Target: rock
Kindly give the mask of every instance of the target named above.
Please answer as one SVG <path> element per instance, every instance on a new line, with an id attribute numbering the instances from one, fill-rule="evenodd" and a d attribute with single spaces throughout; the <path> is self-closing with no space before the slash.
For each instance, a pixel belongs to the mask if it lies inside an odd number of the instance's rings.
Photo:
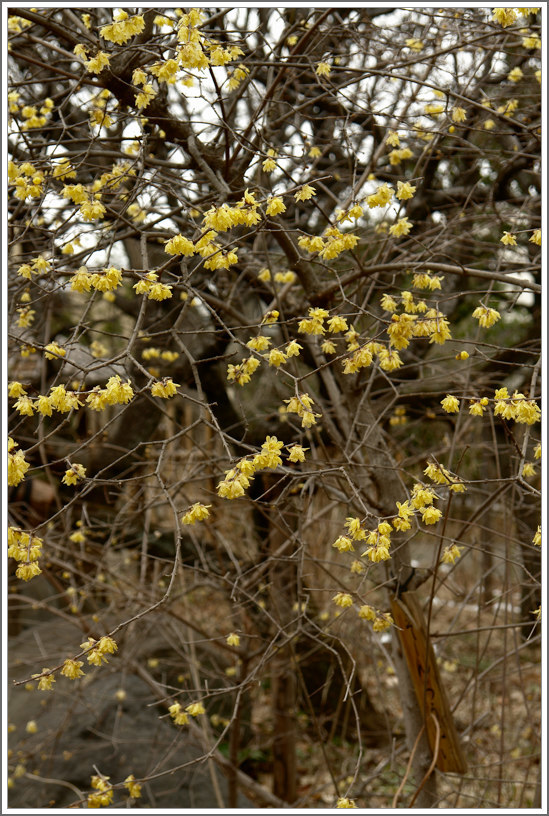
<path id="1" fill-rule="evenodd" d="M 56 808 L 79 807 L 90 791 L 91 776 L 99 772 L 109 777 L 111 784 L 122 783 L 130 773 L 138 780 L 147 777 L 155 777 L 144 783 L 141 798 L 130 802 L 132 808 L 155 808 L 162 812 L 168 808 L 222 808 L 227 806 L 227 783 L 212 759 L 203 761 L 204 749 L 192 730 L 175 726 L 148 686 L 140 677 L 124 672 L 117 655 L 107 666 L 87 668 L 85 677 L 73 681 L 58 675 L 52 691 L 27 690 L 24 686 L 10 687 L 8 698 L 9 722 L 13 727 L 9 736 L 11 776 L 16 765 L 24 766 L 27 773 L 16 777 L 10 790 L 9 808 Z M 43 667 L 56 665 L 68 655 L 64 652 L 59 655 L 60 644 L 81 642 L 85 639 L 69 622 L 56 625 L 42 623 L 25 630 L 11 641 L 10 681 L 23 679 L 41 671 Z M 115 791 L 112 807 L 125 806 L 129 796 L 126 789 Z M 246 797 L 239 795 L 238 808 L 254 807 Z M 26 726 L 29 721 L 36 722 L 36 733 L 27 733 Z M 215 777 L 223 801 L 217 799 L 211 774 Z M 120 698 L 120 689 L 125 692 L 124 700 Z"/>

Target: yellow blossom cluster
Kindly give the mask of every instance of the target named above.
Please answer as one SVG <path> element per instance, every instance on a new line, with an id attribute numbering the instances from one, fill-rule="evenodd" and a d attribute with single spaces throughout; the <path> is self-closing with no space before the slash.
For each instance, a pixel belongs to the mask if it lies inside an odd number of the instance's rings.
<path id="1" fill-rule="evenodd" d="M 72 166 L 70 160 L 66 157 L 61 157 L 58 162 L 54 165 L 52 174 L 54 178 L 58 178 L 61 180 L 68 178 L 76 178 L 76 172 Z"/>
<path id="2" fill-rule="evenodd" d="M 108 406 L 119 404 L 127 404 L 134 397 L 134 392 L 129 380 L 123 383 L 119 375 L 115 375 L 108 379 L 105 389 L 96 386 L 92 389 L 86 398 L 86 402 L 91 410 L 102 411 Z"/>
<path id="3" fill-rule="evenodd" d="M 541 411 L 535 400 L 528 400 L 523 393 L 516 391 L 510 396 L 506 387 L 495 390 L 494 399 L 495 403 L 494 410 L 494 416 L 500 416 L 506 420 L 513 420 L 518 423 L 532 425 L 541 420 Z M 469 409 L 469 413 L 474 416 L 483 416 L 490 401 L 485 397 L 480 400 L 472 400 Z M 459 413 L 459 401 L 455 396 L 447 395 L 441 402 L 443 409 L 448 413 Z"/>
<path id="4" fill-rule="evenodd" d="M 424 272 L 414 274 L 412 284 L 415 288 L 422 289 L 427 289 L 432 291 L 441 289 L 441 281 L 443 280 L 443 276 L 431 274 L 433 273 L 428 269 Z"/>
<path id="5" fill-rule="evenodd" d="M 439 496 L 430 488 L 426 487 L 420 483 L 416 483 L 412 490 L 410 504 L 413 508 L 421 513 L 423 523 L 428 525 L 437 523 L 442 515 L 441 511 L 433 506 L 433 500 Z"/>
<path id="6" fill-rule="evenodd" d="M 166 350 L 162 351 L 159 349 L 154 347 L 150 347 L 143 350 L 141 355 L 144 360 L 148 360 L 157 358 L 169 363 L 173 362 L 179 358 L 179 353 L 177 352 Z"/>
<path id="7" fill-rule="evenodd" d="M 390 559 L 390 535 L 392 531 L 391 525 L 385 521 L 381 521 L 375 530 L 369 531 L 366 535 L 366 541 L 370 546 L 362 553 L 362 557 L 368 557 L 374 563 Z"/>
<path id="8" fill-rule="evenodd" d="M 337 209 L 336 214 L 336 221 L 344 223 L 345 221 L 350 220 L 348 221 L 356 220 L 361 217 L 364 213 L 363 207 L 360 204 L 356 203 L 348 209 L 344 210 Z"/>
<path id="9" fill-rule="evenodd" d="M 174 721 L 175 725 L 187 725 L 189 721 L 187 713 L 183 709 L 180 703 L 177 702 L 169 706 L 168 710 L 170 715 Z"/>
<path id="10" fill-rule="evenodd" d="M 313 411 L 314 400 L 306 393 L 300 393 L 289 400 L 283 400 L 287 404 L 285 413 L 295 413 L 301 418 L 302 428 L 308 428 L 315 424 L 317 419 L 321 417 L 322 415 Z"/>
<path id="11" fill-rule="evenodd" d="M 337 227 L 330 227 L 325 230 L 323 237 L 319 236 L 311 236 L 303 235 L 298 240 L 298 245 L 311 253 L 318 252 L 320 257 L 326 260 L 331 260 L 339 256 L 343 251 L 354 248 L 359 241 L 359 237 L 351 233 L 342 233 Z"/>
<path id="12" fill-rule="evenodd" d="M 233 206 L 225 203 L 218 207 L 212 207 L 204 213 L 203 222 L 203 228 L 206 230 L 214 230 L 218 232 L 223 232 L 238 226 L 245 226 L 252 227 L 261 221 L 261 215 L 258 210 L 259 204 L 256 200 L 254 194 L 246 190 L 242 199 Z"/>
<path id="13" fill-rule="evenodd" d="M 241 62 L 234 68 L 228 68 L 228 75 L 227 86 L 229 91 L 235 90 L 248 75 L 251 70 Z"/>
<path id="14" fill-rule="evenodd" d="M 151 271 L 146 273 L 144 277 L 138 283 L 133 286 L 137 294 L 146 294 L 148 299 L 157 301 L 161 301 L 172 297 L 172 286 L 158 282 L 158 273 Z"/>
<path id="15" fill-rule="evenodd" d="M 451 473 L 443 466 L 438 463 L 430 462 L 424 470 L 424 474 L 435 483 L 442 485 L 449 485 L 450 490 L 454 492 L 464 492 L 466 489 L 462 479 L 456 475 Z"/>
<path id="16" fill-rule="evenodd" d="M 517 9 L 509 7 L 499 7 L 493 9 L 493 21 L 498 23 L 504 28 L 513 24 L 517 19 Z"/>
<path id="17" fill-rule="evenodd" d="M 361 606 L 358 612 L 359 618 L 372 622 L 372 627 L 373 631 L 378 632 L 384 631 L 392 626 L 394 622 L 392 615 L 387 612 L 382 612 L 367 604 Z"/>
<path id="18" fill-rule="evenodd" d="M 281 451 L 284 444 L 274 436 L 267 436 L 261 447 L 261 451 L 250 458 L 244 458 L 238 461 L 234 467 L 226 471 L 224 479 L 218 483 L 217 488 L 218 495 L 223 498 L 233 499 L 244 495 L 254 477 L 256 471 L 270 468 L 274 469 L 282 464 Z"/>
<path id="19" fill-rule="evenodd" d="M 136 174 L 135 168 L 127 161 L 112 164 L 111 170 L 102 173 L 100 177 L 94 180 L 90 188 L 91 192 L 96 193 L 105 188 L 109 191 L 113 191 L 118 189 L 122 182 Z"/>
<path id="20" fill-rule="evenodd" d="M 387 205 L 392 199 L 395 191 L 389 187 L 385 182 L 384 184 L 378 187 L 375 192 L 367 197 L 366 201 L 369 208 L 382 207 Z"/>
<path id="21" fill-rule="evenodd" d="M 93 775 L 91 779 L 91 786 L 96 792 L 89 794 L 87 798 L 87 808 L 109 807 L 112 803 L 114 792 L 112 786 L 109 782 L 109 777 L 96 775 Z"/>
<path id="22" fill-rule="evenodd" d="M 205 713 L 205 709 L 203 704 L 199 702 L 190 704 L 186 706 L 184 712 L 180 703 L 177 702 L 168 707 L 170 715 L 174 720 L 175 724 L 180 725 L 184 725 L 188 724 L 188 715 L 196 717 Z"/>
<path id="23" fill-rule="evenodd" d="M 11 160 L 8 162 L 8 186 L 15 188 L 13 192 L 15 198 L 23 201 L 28 197 L 37 198 L 42 195 L 45 176 L 43 170 L 38 170 L 29 162 L 24 162 L 19 165 Z"/>
<path id="24" fill-rule="evenodd" d="M 405 147 L 406 148 L 394 149 L 389 152 L 388 156 L 390 165 L 394 166 L 398 166 L 403 160 L 408 159 L 413 157 L 413 152 L 409 148 Z"/>
<path id="25" fill-rule="evenodd" d="M 228 364 L 227 371 L 227 379 L 230 381 L 235 381 L 238 385 L 242 386 L 248 383 L 256 369 L 260 366 L 260 361 L 253 357 L 245 358 L 239 365 Z"/>
<path id="26" fill-rule="evenodd" d="M 190 240 L 179 234 L 166 241 L 165 250 L 164 250 L 167 254 L 174 255 L 180 254 L 186 256 L 192 256 L 196 251 L 194 244 Z"/>
<path id="27" fill-rule="evenodd" d="M 89 665 L 100 666 L 104 663 L 108 663 L 107 655 L 115 653 L 118 649 L 116 642 L 109 636 L 103 636 L 97 642 L 91 635 L 84 643 L 80 644 L 80 648 L 85 651 L 85 655 Z"/>
<path id="28" fill-rule="evenodd" d="M 523 393 L 516 391 L 510 397 L 506 386 L 495 390 L 494 399 L 495 399 L 494 416 L 500 416 L 507 420 L 512 419 L 517 423 L 531 425 L 541 420 L 541 411 L 535 400 L 528 400 Z"/>
<path id="29" fill-rule="evenodd" d="M 19 111 L 24 121 L 20 124 L 20 130 L 25 131 L 37 128 L 42 128 L 47 122 L 48 118 L 51 114 L 54 104 L 53 100 L 48 97 L 39 109 L 34 105 L 24 105 Z"/>
<path id="30" fill-rule="evenodd" d="M 34 320 L 36 312 L 29 307 L 23 307 L 16 310 L 19 316 L 17 323 L 18 327 L 22 328 L 26 328 L 31 326 Z"/>
<path id="31" fill-rule="evenodd" d="M 118 9 L 113 15 L 116 22 L 104 26 L 99 29 L 99 33 L 102 38 L 118 45 L 122 45 L 136 35 L 141 33 L 145 27 L 145 18 L 140 14 L 130 17 L 127 12 L 122 9 Z"/>
<path id="32" fill-rule="evenodd" d="M 167 399 L 176 395 L 179 384 L 174 382 L 169 376 L 152 384 L 151 391 L 152 396 Z"/>
<path id="33" fill-rule="evenodd" d="M 37 560 L 42 556 L 43 539 L 17 528 L 8 526 L 8 556 L 14 559 L 18 564 L 16 571 L 16 577 L 26 582 L 42 573 Z"/>
<path id="34" fill-rule="evenodd" d="M 30 466 L 25 459 L 24 451 L 14 449 L 19 445 L 10 436 L 8 439 L 8 486 L 17 486 L 20 482 L 24 480 L 26 473 Z"/>
<path id="35" fill-rule="evenodd" d="M 93 289 L 104 293 L 109 292 L 117 288 L 122 282 L 122 271 L 113 266 L 108 268 L 104 268 L 101 272 L 89 273 L 86 267 L 82 266 L 78 270 L 70 279 L 71 290 L 85 294 Z"/>
<path id="36" fill-rule="evenodd" d="M 22 264 L 18 269 L 16 274 L 31 281 L 33 275 L 42 275 L 48 273 L 51 267 L 51 262 L 47 260 L 41 255 L 39 255 L 28 263 Z"/>
<path id="37" fill-rule="evenodd" d="M 301 320 L 298 326 L 298 332 L 303 334 L 316 335 L 321 335 L 325 333 L 324 320 L 329 317 L 329 313 L 326 309 L 315 307 L 317 308 L 309 308 L 309 317 Z"/>
<path id="38" fill-rule="evenodd" d="M 131 798 L 136 799 L 141 797 L 142 793 L 142 785 L 136 782 L 134 774 L 129 774 L 124 781 L 124 785 L 130 794 Z"/>

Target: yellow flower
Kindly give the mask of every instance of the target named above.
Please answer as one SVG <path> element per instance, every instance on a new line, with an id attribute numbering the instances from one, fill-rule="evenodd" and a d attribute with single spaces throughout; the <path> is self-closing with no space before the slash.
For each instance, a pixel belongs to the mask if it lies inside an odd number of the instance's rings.
<path id="1" fill-rule="evenodd" d="M 308 448 L 303 448 L 300 444 L 295 444 L 290 447 L 289 452 L 288 461 L 294 463 L 301 462 L 305 461 L 305 453 Z"/>
<path id="2" fill-rule="evenodd" d="M 239 646 L 240 644 L 240 639 L 239 635 L 233 632 L 234 633 L 231 633 L 227 636 L 226 641 L 229 646 Z"/>
<path id="3" fill-rule="evenodd" d="M 285 353 L 287 357 L 299 356 L 300 352 L 303 348 L 301 345 L 294 340 L 292 340 L 285 349 Z"/>
<path id="4" fill-rule="evenodd" d="M 353 606 L 353 600 L 351 594 L 339 592 L 332 599 L 336 605 L 343 608 L 347 608 Z"/>
<path id="5" fill-rule="evenodd" d="M 318 76 L 329 76 L 331 72 L 331 67 L 328 63 L 324 62 L 320 62 L 317 66 L 315 71 Z"/>
<path id="6" fill-rule="evenodd" d="M 389 233 L 395 237 L 399 237 L 403 235 L 407 235 L 413 227 L 413 223 L 409 222 L 407 216 L 398 220 L 396 224 L 392 225 L 389 229 Z"/>
<path id="7" fill-rule="evenodd" d="M 271 339 L 263 335 L 258 335 L 248 341 L 246 345 L 250 348 L 256 351 L 263 351 L 267 349 L 271 344 Z"/>
<path id="8" fill-rule="evenodd" d="M 405 40 L 405 45 L 411 49 L 417 52 L 421 51 L 424 47 L 422 41 L 415 38 L 409 38 Z"/>
<path id="9" fill-rule="evenodd" d="M 345 797 L 339 797 L 336 804 L 336 809 L 353 808 L 357 808 L 357 806 L 354 801 L 355 800 Z"/>
<path id="10" fill-rule="evenodd" d="M 124 785 L 132 798 L 136 799 L 141 797 L 141 791 L 142 785 L 134 781 L 135 779 L 134 775 L 131 774 L 125 778 Z"/>
<path id="11" fill-rule="evenodd" d="M 481 402 L 473 402 L 469 408 L 469 414 L 473 416 L 483 416 L 485 408 L 482 406 Z"/>
<path id="12" fill-rule="evenodd" d="M 68 486 L 71 485 L 76 485 L 79 481 L 85 477 L 86 473 L 86 468 L 82 465 L 77 463 L 72 465 L 70 469 L 66 470 L 65 474 L 62 480 L 62 483 Z"/>
<path id="13" fill-rule="evenodd" d="M 310 185 L 305 184 L 295 193 L 294 197 L 296 201 L 305 201 L 316 195 L 316 189 Z"/>
<path id="14" fill-rule="evenodd" d="M 61 675 L 62 675 L 70 679 L 76 679 L 79 677 L 85 675 L 81 668 L 84 662 L 70 659 L 66 659 L 61 670 Z"/>
<path id="15" fill-rule="evenodd" d="M 457 414 L 459 411 L 459 401 L 457 397 L 454 397 L 447 393 L 444 399 L 440 403 L 447 414 Z"/>
<path id="16" fill-rule="evenodd" d="M 454 564 L 456 560 L 460 557 L 462 548 L 458 547 L 455 543 L 453 545 L 446 547 L 442 554 L 441 561 L 447 564 Z"/>
<path id="17" fill-rule="evenodd" d="M 194 703 L 186 706 L 185 710 L 192 716 L 197 716 L 205 713 L 205 709 L 202 703 Z"/>
<path id="18" fill-rule="evenodd" d="M 478 320 L 481 327 L 485 328 L 489 328 L 495 324 L 501 317 L 500 313 L 496 310 L 482 305 L 473 310 L 472 317 Z"/>
<path id="19" fill-rule="evenodd" d="M 181 520 L 182 523 L 186 525 L 193 525 L 198 521 L 202 521 L 210 517 L 209 509 L 212 505 L 204 505 L 200 503 L 195 503 L 184 515 Z"/>
<path id="20" fill-rule="evenodd" d="M 465 109 L 461 107 L 454 107 L 452 110 L 452 121 L 456 123 L 460 123 L 466 121 L 467 115 Z"/>
<path id="21" fill-rule="evenodd" d="M 52 342 L 45 346 L 45 358 L 50 360 L 66 356 L 66 350 L 60 346 L 56 342 Z"/>
<path id="22" fill-rule="evenodd" d="M 14 408 L 17 412 L 23 416 L 32 416 L 34 413 L 34 409 L 32 401 L 28 396 L 21 396 L 14 404 Z"/>
<path id="23" fill-rule="evenodd" d="M 393 297 L 387 294 L 384 294 L 381 299 L 380 304 L 382 309 L 391 312 L 395 312 L 397 308 L 397 304 Z"/>
<path id="24" fill-rule="evenodd" d="M 164 398 L 169 398 L 176 395 L 179 384 L 173 382 L 172 378 L 165 378 L 161 381 L 157 381 L 151 385 L 151 392 L 152 396 Z"/>
<path id="25" fill-rule="evenodd" d="M 538 524 L 536 532 L 532 540 L 532 543 L 536 546 L 541 546 L 542 542 L 541 531 L 541 526 L 539 525 Z"/>
<path id="26" fill-rule="evenodd" d="M 523 72 L 520 67 L 517 66 L 510 71 L 507 76 L 507 79 L 515 83 L 520 81 L 524 76 Z"/>
<path id="27" fill-rule="evenodd" d="M 517 11 L 513 8 L 506 7 L 504 8 L 500 7 L 493 9 L 493 20 L 498 23 L 504 28 L 511 25 L 516 21 L 517 17 Z"/>
<path id="28" fill-rule="evenodd" d="M 358 616 L 362 619 L 373 621 L 376 619 L 376 611 L 372 606 L 368 605 L 364 605 L 359 608 Z"/>
<path id="29" fill-rule="evenodd" d="M 335 540 L 331 547 L 338 549 L 338 551 L 343 552 L 354 551 L 354 548 L 352 542 L 348 537 L 344 536 L 340 536 Z"/>
<path id="30" fill-rule="evenodd" d="M 277 196 L 275 197 L 269 197 L 267 202 L 266 213 L 269 216 L 273 216 L 283 212 L 287 209 L 281 197 Z"/>
<path id="31" fill-rule="evenodd" d="M 400 146 L 400 141 L 399 136 L 397 132 L 390 129 L 386 138 L 385 142 L 388 146 L 395 147 L 395 148 Z"/>
<path id="32" fill-rule="evenodd" d="M 26 462 L 23 451 L 16 451 L 12 453 L 13 448 L 18 445 L 10 437 L 8 441 L 8 486 L 17 486 L 25 477 L 25 475 L 30 466 L 28 462 Z"/>
<path id="33" fill-rule="evenodd" d="M 373 623 L 373 631 L 378 632 L 384 631 L 389 628 L 393 625 L 394 621 L 390 613 L 383 613 L 376 617 Z"/>
<path id="34" fill-rule="evenodd" d="M 85 63 L 88 72 L 97 74 L 101 72 L 104 68 L 109 66 L 110 62 L 109 56 L 105 52 L 99 51 L 94 58 L 92 58 Z"/>
<path id="35" fill-rule="evenodd" d="M 537 245 L 537 246 L 541 246 L 541 229 L 535 229 L 531 237 L 529 238 L 529 242 L 531 242 Z"/>
<path id="36" fill-rule="evenodd" d="M 517 244 L 516 238 L 513 234 L 508 232 L 509 231 L 504 231 L 502 238 L 499 241 L 505 245 L 516 246 Z"/>
<path id="37" fill-rule="evenodd" d="M 268 361 L 270 366 L 278 367 L 286 361 L 286 356 L 283 352 L 278 349 L 272 349 L 269 354 Z"/>
<path id="38" fill-rule="evenodd" d="M 440 518 L 442 514 L 440 510 L 431 506 L 426 506 L 422 511 L 422 521 L 426 524 L 435 524 Z"/>
<path id="39" fill-rule="evenodd" d="M 533 464 L 529 462 L 525 462 L 522 469 L 522 475 L 525 479 L 526 478 L 534 476 L 536 472 L 535 468 Z"/>
<path id="40" fill-rule="evenodd" d="M 396 197 L 400 200 L 404 200 L 411 199 L 414 195 L 416 191 L 416 187 L 407 182 L 397 181 L 397 190 Z"/>
<path id="41" fill-rule="evenodd" d="M 56 681 L 54 673 L 44 675 L 45 672 L 51 671 L 47 668 L 43 668 L 41 674 L 44 674 L 38 681 L 37 688 L 42 691 L 49 690 L 53 690 L 53 685 Z M 32 675 L 33 679 L 39 675 Z"/>

